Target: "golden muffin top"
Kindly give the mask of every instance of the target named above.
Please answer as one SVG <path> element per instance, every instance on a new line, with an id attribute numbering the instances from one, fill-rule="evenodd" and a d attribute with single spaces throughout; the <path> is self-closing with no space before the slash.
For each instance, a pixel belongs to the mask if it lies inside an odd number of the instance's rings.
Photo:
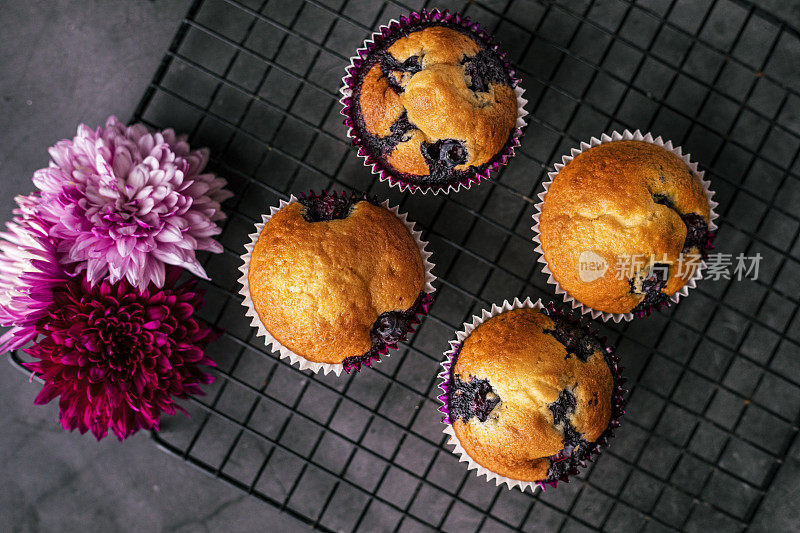
<path id="1" fill-rule="evenodd" d="M 569 295 L 595 310 L 612 313 L 640 312 L 651 306 L 663 304 L 690 280 L 709 235 L 710 207 L 702 182 L 678 156 L 662 147 L 643 141 L 616 141 L 601 144 L 580 153 L 559 171 L 546 193 L 539 218 L 540 240 L 545 259 L 554 278 Z M 587 261 L 605 262 L 607 269 L 603 276 L 587 275 Z"/>
<path id="2" fill-rule="evenodd" d="M 465 30 L 438 24 L 431 24 L 399 37 L 387 46 L 374 50 L 361 69 L 356 94 L 360 119 L 355 122 L 374 157 L 407 179 L 422 184 L 452 180 L 454 176 L 485 167 L 508 143 L 516 126 L 517 102 L 511 79 L 499 54 L 485 43 L 482 38 Z"/>
<path id="3" fill-rule="evenodd" d="M 523 308 L 508 311 L 491 318 L 477 327 L 463 343 L 451 371 L 447 392 L 448 412 L 456 436 L 469 456 L 482 466 L 505 477 L 525 481 L 558 480 L 564 473 L 564 469 L 575 466 L 610 425 L 615 379 L 601 342 L 593 335 L 562 315 L 548 316 L 540 310 Z"/>
<path id="4" fill-rule="evenodd" d="M 388 209 L 365 200 L 335 205 L 321 214 L 318 204 L 303 205 L 302 201 L 288 204 L 272 216 L 261 231 L 251 256 L 248 277 L 250 292 L 256 311 L 267 330 L 282 344 L 297 354 L 313 362 L 337 364 L 348 358 L 362 356 L 374 347 L 373 325 L 385 313 L 411 309 L 425 287 L 425 272 L 418 244 L 405 225 Z"/>

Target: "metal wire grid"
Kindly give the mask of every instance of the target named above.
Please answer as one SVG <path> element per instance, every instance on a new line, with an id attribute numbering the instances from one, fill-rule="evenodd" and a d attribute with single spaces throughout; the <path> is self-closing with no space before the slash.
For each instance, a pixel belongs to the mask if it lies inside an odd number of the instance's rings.
<path id="1" fill-rule="evenodd" d="M 208 395 L 185 404 L 193 417 L 165 419 L 153 439 L 164 449 L 322 530 L 529 529 L 741 529 L 752 520 L 781 462 L 798 433 L 800 321 L 796 291 L 800 262 L 800 164 L 800 94 L 797 90 L 798 31 L 743 0 L 706 2 L 546 1 L 439 2 L 434 7 L 416 2 L 198 0 L 193 4 L 134 116 L 134 120 L 191 133 L 191 144 L 211 146 L 215 170 L 227 177 L 236 195 L 225 208 L 230 216 L 221 238 L 225 253 L 203 258 L 210 276 L 204 318 L 228 330 L 209 350 L 220 366 Z M 621 354 L 631 390 L 629 412 L 612 446 L 578 480 L 534 495 L 497 488 L 469 473 L 445 447 L 436 398 L 437 365 L 455 330 L 477 310 L 514 295 L 555 299 L 535 263 L 530 229 L 535 193 L 551 164 L 578 142 L 615 128 L 648 129 L 686 147 L 707 171 L 722 206 L 717 251 L 763 255 L 759 281 L 705 281 L 673 310 L 627 324 L 598 324 Z M 322 188 L 364 189 L 397 203 L 424 227 L 439 277 L 436 303 L 420 330 L 389 359 L 356 375 L 340 378 L 309 375 L 277 360 L 254 336 L 243 314 L 237 290 L 239 256 L 258 216 L 291 192 Z M 495 180 L 448 197 L 401 194 L 376 182 L 347 146 L 336 95 L 347 59 L 373 29 L 397 15 L 424 6 L 462 10 L 496 34 L 519 67 L 532 115 L 519 155 Z"/>

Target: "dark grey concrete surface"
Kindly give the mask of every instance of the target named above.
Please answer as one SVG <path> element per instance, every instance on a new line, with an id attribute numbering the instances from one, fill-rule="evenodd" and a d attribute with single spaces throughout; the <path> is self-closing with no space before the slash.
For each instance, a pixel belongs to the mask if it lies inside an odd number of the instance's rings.
<path id="1" fill-rule="evenodd" d="M 13 0 L 0 3 L 0 26 L 2 30 L 0 52 L 0 120 L 2 124 L 2 141 L 0 145 L 0 166 L 2 173 L 0 184 L 0 212 L 6 217 L 13 205 L 13 195 L 31 191 L 30 177 L 33 171 L 48 162 L 47 148 L 60 139 L 74 135 L 77 123 L 99 124 L 110 114 L 116 114 L 124 121 L 128 120 L 189 4 L 188 0 L 146 1 L 18 1 Z"/>
<path id="2" fill-rule="evenodd" d="M 778 472 L 762 505 L 760 511 L 753 522 L 751 531 L 764 533 L 787 530 L 787 527 L 796 531 L 800 529 L 800 504 L 796 503 L 800 500 L 800 439 L 794 444 L 781 468 Z"/>
<path id="3" fill-rule="evenodd" d="M 0 531 L 294 531 L 300 529 L 299 523 L 264 504 L 158 450 L 143 433 L 121 444 L 111 437 L 98 444 L 91 436 L 63 432 L 57 420 L 57 403 L 35 408 L 32 401 L 40 388 L 4 361 L 0 361 Z M 47 163 L 47 148 L 59 139 L 72 136 L 78 123 L 98 124 L 112 113 L 128 121 L 188 6 L 188 0 L 148 1 L 23 1 L 0 2 L 0 206 L 0 218 L 9 219 L 14 196 L 32 191 L 31 172 Z"/>

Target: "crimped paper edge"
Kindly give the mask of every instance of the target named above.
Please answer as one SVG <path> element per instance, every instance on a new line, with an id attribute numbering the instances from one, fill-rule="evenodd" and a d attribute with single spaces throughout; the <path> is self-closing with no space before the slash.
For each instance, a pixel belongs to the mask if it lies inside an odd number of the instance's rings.
<path id="1" fill-rule="evenodd" d="M 710 189 L 710 181 L 704 178 L 705 170 L 698 170 L 698 163 L 692 162 L 690 153 L 684 154 L 680 146 L 674 148 L 671 140 L 664 141 L 661 136 L 655 137 L 650 132 L 643 134 L 638 129 L 633 132 L 626 129 L 621 133 L 615 130 L 610 135 L 603 133 L 600 138 L 592 137 L 589 142 L 581 142 L 578 148 L 572 148 L 570 153 L 562 156 L 562 162 L 554 164 L 554 170 L 548 173 L 548 179 L 542 182 L 543 190 L 537 195 L 541 202 L 535 204 L 536 211 L 532 217 L 535 222 L 531 229 L 534 233 L 533 240 L 537 245 L 534 251 L 538 254 L 537 262 L 544 264 L 542 272 L 548 276 L 547 283 L 553 285 L 557 295 L 561 295 L 565 304 L 570 304 L 572 308 L 580 310 L 581 314 L 590 314 L 593 319 L 601 318 L 605 322 L 612 320 L 617 323 L 623 320 L 630 321 L 635 318 L 634 313 L 611 313 L 599 311 L 583 304 L 570 295 L 555 279 L 545 258 L 540 239 L 539 220 L 543 203 L 550 186 L 561 169 L 579 154 L 588 149 L 604 143 L 627 140 L 644 141 L 666 149 L 679 157 L 691 170 L 703 185 L 710 209 L 709 220 L 710 233 L 719 228 L 714 221 L 719 217 L 715 210 L 718 205 L 712 198 L 715 192 Z M 701 278 L 707 265 L 703 259 L 691 279 L 684 284 L 682 288 L 669 298 L 676 305 L 682 297 L 688 296 L 689 290 L 694 289 Z"/>
<path id="2" fill-rule="evenodd" d="M 421 187 L 401 180 L 380 168 L 376 162 L 367 162 L 370 156 L 353 127 L 348 125 L 347 137 L 356 149 L 357 156 L 363 159 L 362 163 L 382 182 L 388 182 L 390 187 L 397 187 L 402 192 L 408 191 L 413 194 L 419 191 L 424 195 L 429 192 L 434 195 L 458 192 L 462 189 L 467 190 L 484 179 L 490 179 L 492 173 L 496 173 L 501 167 L 507 165 L 510 159 L 516 155 L 516 149 L 520 147 L 524 128 L 527 124 L 525 117 L 529 114 L 525 107 L 528 102 L 523 96 L 525 90 L 521 86 L 521 78 L 517 77 L 514 68 L 508 68 L 512 81 L 517 103 L 517 115 L 515 127 L 510 145 L 504 148 L 501 156 L 486 169 L 456 183 L 451 183 L 444 187 Z M 383 25 L 362 43 L 361 47 L 356 50 L 356 54 L 349 58 L 350 62 L 345 69 L 346 74 L 342 78 L 342 86 L 339 91 L 342 95 L 339 101 L 342 106 L 340 114 L 349 119 L 354 120 L 347 112 L 350 107 L 346 100 L 352 98 L 352 87 L 353 73 L 357 70 L 354 62 L 362 60 L 375 44 L 375 39 L 382 39 L 392 32 L 392 26 L 403 27 L 403 22 L 395 18 Z M 437 12 L 444 17 L 460 15 L 460 13 L 449 14 L 448 10 L 442 11 L 434 9 L 429 12 Z M 463 17 L 476 25 L 489 35 L 478 23 L 465 16 Z M 510 60 L 507 59 L 507 52 L 503 51 L 502 59 L 510 65 Z M 426 10 L 411 12 L 407 17 L 418 15 Z M 500 46 L 496 43 L 492 42 L 496 50 Z"/>
<path id="3" fill-rule="evenodd" d="M 248 277 L 251 255 L 260 234 L 268 220 L 284 207 L 298 201 L 297 197 L 291 195 L 288 201 L 281 199 L 278 206 L 270 206 L 270 214 L 263 214 L 261 223 L 255 223 L 255 232 L 248 235 L 250 242 L 245 244 L 246 253 L 239 257 L 243 263 L 238 269 L 243 275 L 236 281 L 242 286 L 238 293 L 243 296 L 242 305 L 247 309 L 245 316 L 252 318 L 250 326 L 257 329 L 256 337 L 264 337 L 265 346 L 279 353 L 281 359 L 288 359 L 290 365 L 298 365 L 300 370 L 310 370 L 314 373 L 322 372 L 326 375 L 332 372 L 338 377 L 344 369 L 344 365 L 313 362 L 294 352 L 274 338 L 261 321 L 249 293 L 249 282 Z M 389 199 L 379 204 L 394 214 L 404 225 L 417 243 L 422 259 L 425 272 L 425 285 L 422 291 L 428 294 L 432 294 L 436 291 L 432 283 L 438 278 L 431 272 L 436 265 L 430 261 L 432 252 L 426 250 L 428 242 L 421 239 L 422 231 L 415 230 L 415 223 L 408 220 L 408 214 L 399 212 L 399 206 L 389 207 Z M 390 351 L 380 357 L 390 357 Z"/>

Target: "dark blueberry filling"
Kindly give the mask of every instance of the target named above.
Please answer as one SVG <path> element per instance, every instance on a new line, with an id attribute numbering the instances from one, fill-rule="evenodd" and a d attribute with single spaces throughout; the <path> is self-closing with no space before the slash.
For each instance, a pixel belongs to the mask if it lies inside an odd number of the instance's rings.
<path id="1" fill-rule="evenodd" d="M 485 422 L 491 413 L 501 400 L 496 394 L 487 380 L 470 376 L 467 382 L 461 381 L 460 376 L 455 375 L 451 382 L 449 405 L 450 414 L 453 419 L 461 419 L 464 423 L 473 417 L 477 417 L 479 421 Z"/>
<path id="2" fill-rule="evenodd" d="M 574 394 L 569 389 L 563 389 L 560 393 L 556 401 L 550 404 L 549 408 L 553 414 L 554 425 L 565 424 L 569 423 L 570 414 L 574 413 L 577 404 L 577 400 Z"/>
<path id="3" fill-rule="evenodd" d="M 545 481 L 551 482 L 565 479 L 569 474 L 577 469 L 588 457 L 591 446 L 589 442 L 584 439 L 570 426 L 565 426 L 564 439 L 564 448 L 560 453 L 555 456 L 550 458 L 551 463 L 548 469 L 547 477 Z"/>
<path id="4" fill-rule="evenodd" d="M 324 192 L 317 196 L 313 192 L 309 195 L 302 193 L 299 195 L 298 202 L 304 207 L 302 215 L 307 222 L 320 222 L 347 218 L 351 213 L 355 205 L 362 201 L 366 201 L 377 206 L 382 205 L 379 200 L 365 193 L 357 191 L 350 193 L 340 193 L 334 192 L 330 193 Z"/>
<path id="5" fill-rule="evenodd" d="M 382 353 L 386 353 L 387 347 L 393 347 L 407 335 L 413 325 L 416 315 L 422 311 L 425 305 L 432 301 L 431 297 L 425 292 L 421 292 L 412 306 L 404 311 L 393 311 L 382 313 L 375 321 L 370 332 L 373 347 L 366 354 L 345 358 L 342 363 L 346 371 L 354 368 L 358 368 L 363 364 L 367 364 L 372 360 L 378 358 Z"/>
<path id="6" fill-rule="evenodd" d="M 671 200 L 665 195 L 657 193 L 653 193 L 652 196 L 653 201 L 657 204 L 663 205 L 667 207 L 672 210 L 676 210 Z"/>
<path id="7" fill-rule="evenodd" d="M 352 208 L 360 199 L 354 196 L 324 195 L 322 196 L 310 196 L 298 198 L 298 202 L 304 206 L 303 217 L 307 222 L 316 222 L 347 218 L 351 212 Z"/>
<path id="8" fill-rule="evenodd" d="M 577 399 L 569 389 L 563 389 L 556 401 L 548 406 L 553 414 L 553 424 L 563 430 L 563 441 L 564 448 L 557 454 L 550 458 L 551 462 L 547 476 L 547 481 L 556 481 L 564 478 L 586 458 L 590 449 L 589 443 L 583 437 L 574 427 L 571 422 L 570 415 L 574 412 L 577 405 Z"/>
<path id="9" fill-rule="evenodd" d="M 392 89 L 399 93 L 405 90 L 400 84 L 394 73 L 398 72 L 414 74 L 422 70 L 421 62 L 419 56 L 411 56 L 403 62 L 400 62 L 385 50 L 380 56 L 379 63 L 382 73 L 386 78 L 388 83 Z"/>
<path id="10" fill-rule="evenodd" d="M 403 338 L 410 328 L 414 316 L 406 311 L 390 311 L 381 314 L 374 323 L 371 332 L 371 336 L 373 344 L 395 344 Z"/>
<path id="11" fill-rule="evenodd" d="M 663 205 L 676 212 L 682 219 L 686 227 L 687 233 L 682 252 L 685 253 L 696 247 L 701 253 L 705 252 L 708 243 L 709 233 L 708 225 L 703 217 L 696 213 L 681 214 L 676 208 L 670 198 L 664 194 L 656 193 L 652 193 L 652 198 L 655 203 Z"/>
<path id="12" fill-rule="evenodd" d="M 663 263 L 654 263 L 651 269 L 651 274 L 642 281 L 641 289 L 641 293 L 660 292 L 665 288 L 667 283 L 669 264 Z"/>
<path id="13" fill-rule="evenodd" d="M 669 302 L 669 296 L 662 292 L 666 286 L 668 279 L 668 273 L 669 265 L 665 263 L 654 263 L 651 268 L 650 275 L 641 282 L 641 289 L 637 291 L 635 285 L 635 279 L 629 280 L 632 293 L 645 295 L 644 299 L 631 311 L 637 314 L 645 313 L 654 307 L 659 308 Z"/>
<path id="14" fill-rule="evenodd" d="M 467 85 L 470 90 L 477 92 L 487 92 L 490 83 L 502 83 L 506 85 L 510 85 L 510 79 L 503 63 L 499 57 L 494 51 L 487 49 L 482 49 L 476 56 L 470 57 L 465 57 L 462 61 L 465 71 L 465 75 L 470 79 Z"/>
<path id="15" fill-rule="evenodd" d="M 407 140 L 411 131 L 415 129 L 414 125 L 410 123 L 407 117 L 407 114 L 404 110 L 402 114 L 390 127 L 391 134 L 387 137 L 374 137 L 374 142 L 376 147 L 380 153 L 385 155 L 389 153 L 401 142 Z"/>
<path id="16" fill-rule="evenodd" d="M 582 362 L 587 362 L 589 358 L 597 351 L 603 352 L 602 343 L 589 332 L 572 323 L 569 319 L 561 315 L 555 314 L 549 317 L 553 320 L 555 326 L 554 329 L 543 329 L 544 333 L 552 336 L 567 349 L 567 358 L 574 355 Z"/>
<path id="17" fill-rule="evenodd" d="M 649 313 L 653 308 L 659 309 L 664 306 L 669 304 L 669 296 L 663 293 L 650 291 L 646 293 L 644 299 L 631 310 L 633 314 L 638 316 Z"/>
<path id="18" fill-rule="evenodd" d="M 707 248 L 709 236 L 709 230 L 708 225 L 703 217 L 695 213 L 691 213 L 684 215 L 680 215 L 687 228 L 687 235 L 682 252 L 685 253 L 696 247 L 702 254 Z"/>
<path id="19" fill-rule="evenodd" d="M 423 156 L 430 170 L 431 177 L 438 179 L 442 179 L 452 175 L 455 166 L 466 163 L 467 159 L 467 149 L 463 142 L 451 139 L 444 139 L 431 143 L 422 143 L 420 147 Z"/>

